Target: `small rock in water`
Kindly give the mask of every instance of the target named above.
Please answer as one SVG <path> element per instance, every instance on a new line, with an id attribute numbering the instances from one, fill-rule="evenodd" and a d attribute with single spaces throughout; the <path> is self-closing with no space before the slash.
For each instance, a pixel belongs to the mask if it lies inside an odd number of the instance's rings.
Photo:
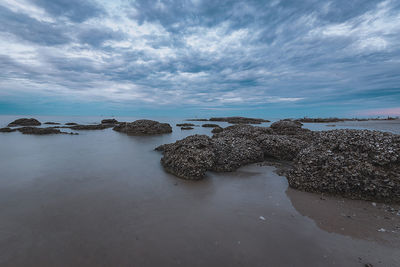
<path id="1" fill-rule="evenodd" d="M 374 202 L 372 202 L 372 204 L 375 208 L 376 207 L 376 203 Z"/>
<path id="2" fill-rule="evenodd" d="M 265 217 L 261 216 L 260 215 L 259 219 L 265 221 L 267 219 Z"/>
<path id="3" fill-rule="evenodd" d="M 385 232 L 387 231 L 383 228 L 381 228 L 377 230 L 379 231 L 377 232 Z"/>

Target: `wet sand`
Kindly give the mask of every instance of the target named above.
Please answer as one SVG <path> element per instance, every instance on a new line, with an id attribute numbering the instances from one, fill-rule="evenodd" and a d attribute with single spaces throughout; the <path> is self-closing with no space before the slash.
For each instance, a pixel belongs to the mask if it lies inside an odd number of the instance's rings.
<path id="1" fill-rule="evenodd" d="M 0 135 L 0 152 L 0 266 L 363 266 L 368 263 L 378 266 L 400 266 L 399 241 L 399 232 L 377 232 L 381 228 L 392 230 L 398 226 L 400 216 L 386 212 L 378 202 L 376 207 L 369 202 L 346 200 L 306 193 L 288 189 L 287 179 L 274 173 L 274 167 L 251 165 L 232 173 L 209 173 L 206 179 L 198 182 L 184 181 L 164 172 L 159 162 L 161 155 L 152 148 L 196 132 L 184 133 L 174 128 L 174 134 L 152 137 L 131 137 L 114 132 L 110 129 L 97 132 L 83 132 L 78 136 L 24 136 L 18 133 Z M 211 131 L 198 126 L 198 131 Z"/>

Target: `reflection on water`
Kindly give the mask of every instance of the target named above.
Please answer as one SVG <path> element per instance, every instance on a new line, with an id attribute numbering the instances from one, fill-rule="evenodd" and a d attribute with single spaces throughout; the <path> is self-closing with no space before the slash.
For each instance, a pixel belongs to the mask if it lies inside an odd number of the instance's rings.
<path id="1" fill-rule="evenodd" d="M 238 266 L 353 266 L 359 264 L 359 258 L 377 265 L 381 260 L 386 266 L 397 266 L 400 262 L 395 247 L 362 240 L 354 240 L 322 230 L 310 219 L 298 212 L 286 194 L 287 180 L 274 174 L 272 167 L 247 166 L 234 173 L 209 173 L 206 179 L 197 182 L 181 180 L 165 172 L 159 163 L 161 155 L 153 149 L 157 146 L 174 141 L 195 133 L 210 134 L 211 129 L 199 127 L 192 131 L 182 131 L 175 126 L 172 134 L 148 137 L 136 137 L 124 135 L 109 129 L 98 131 L 80 131 L 80 135 L 29 136 L 18 133 L 0 134 L 0 266 Z M 36 117 L 42 121 L 90 123 L 99 122 L 101 118 Z M 3 126 L 17 117 L 0 117 L 0 125 Z M 157 120 L 174 124 L 183 120 L 167 120 L 161 118 Z M 131 121 L 137 118 L 117 118 L 121 120 Z M 267 220 L 260 220 L 261 215 Z"/>

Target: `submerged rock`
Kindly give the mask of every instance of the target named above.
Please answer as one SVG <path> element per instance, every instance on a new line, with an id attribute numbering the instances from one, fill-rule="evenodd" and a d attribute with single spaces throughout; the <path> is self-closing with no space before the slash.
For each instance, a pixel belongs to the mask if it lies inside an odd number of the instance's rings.
<path id="1" fill-rule="evenodd" d="M 203 124 L 202 127 L 211 128 L 219 127 L 219 125 L 215 124 Z"/>
<path id="2" fill-rule="evenodd" d="M 46 122 L 43 124 L 50 125 L 60 125 L 60 123 L 54 122 Z"/>
<path id="3" fill-rule="evenodd" d="M 190 123 L 179 123 L 181 124 L 176 124 L 176 126 L 181 127 L 191 127 L 196 126 L 194 124 Z"/>
<path id="4" fill-rule="evenodd" d="M 70 126 L 77 125 L 79 124 L 73 122 L 68 122 L 70 123 L 66 123 L 64 124 Z"/>
<path id="5" fill-rule="evenodd" d="M 77 130 L 103 130 L 109 128 L 111 128 L 115 125 L 107 124 L 99 124 L 95 125 L 76 125 L 69 127 L 70 129 Z"/>
<path id="6" fill-rule="evenodd" d="M 27 127 L 23 127 L 16 129 L 23 134 L 37 135 L 41 135 L 58 134 L 76 134 L 74 133 L 70 133 L 62 132 L 58 129 L 51 127 L 45 128 Z"/>
<path id="7" fill-rule="evenodd" d="M 14 129 L 7 127 L 3 128 L 0 128 L 0 132 L 5 133 L 14 132 L 18 129 Z"/>
<path id="8" fill-rule="evenodd" d="M 103 119 L 101 122 L 101 124 L 118 124 L 119 122 L 115 119 Z"/>
<path id="9" fill-rule="evenodd" d="M 139 120 L 129 123 L 122 123 L 114 127 L 113 130 L 131 135 L 152 135 L 170 133 L 172 132 L 172 127 L 167 123 L 162 123 L 155 121 L 151 120 L 147 120 L 143 119 L 145 120 Z"/>
<path id="10" fill-rule="evenodd" d="M 39 126 L 42 124 L 39 121 L 33 118 L 27 119 L 29 118 L 20 118 L 22 119 L 18 119 L 8 124 L 9 127 L 24 126 Z"/>
<path id="11" fill-rule="evenodd" d="M 180 128 L 182 129 L 180 130 L 193 130 L 194 128 L 193 127 L 185 126 Z"/>

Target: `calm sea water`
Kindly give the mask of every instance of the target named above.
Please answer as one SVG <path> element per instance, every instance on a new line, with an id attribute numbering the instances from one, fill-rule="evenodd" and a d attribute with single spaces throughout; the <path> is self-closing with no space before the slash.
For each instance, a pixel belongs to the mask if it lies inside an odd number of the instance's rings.
<path id="1" fill-rule="evenodd" d="M 196 133 L 210 135 L 211 129 L 199 127 L 192 131 L 182 131 L 174 125 L 172 134 L 147 137 L 132 137 L 109 129 L 98 131 L 79 131 L 80 135 L 75 136 L 63 135 L 37 136 L 8 133 L 0 134 L 0 266 L 359 266 L 359 257 L 374 263 L 382 262 L 387 266 L 400 266 L 400 257 L 396 247 L 325 231 L 316 225 L 313 220 L 301 214 L 286 193 L 288 187 L 286 179 L 275 174 L 272 167 L 247 166 L 236 172 L 222 174 L 210 173 L 204 180 L 196 182 L 184 181 L 164 172 L 160 164 L 161 154 L 153 150 L 158 145 L 171 142 Z M 41 121 L 97 123 L 103 118 L 97 117 L 48 117 L 34 116 Z M 0 127 L 4 127 L 19 116 L 0 116 Z M 153 118 L 173 125 L 184 120 L 180 119 Z M 139 118 L 116 118 L 121 121 L 132 121 Z M 326 126 L 310 126 L 320 129 Z M 229 124 L 219 123 L 223 127 Z"/>

